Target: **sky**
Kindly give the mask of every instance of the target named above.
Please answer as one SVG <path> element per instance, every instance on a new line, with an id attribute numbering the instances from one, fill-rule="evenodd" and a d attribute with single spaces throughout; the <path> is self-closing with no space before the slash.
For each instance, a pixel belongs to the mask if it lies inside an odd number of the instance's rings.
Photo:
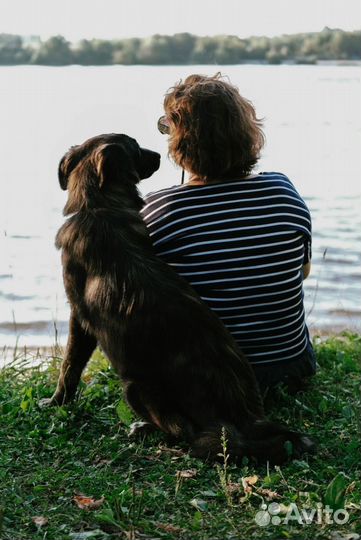
<path id="1" fill-rule="evenodd" d="M 207 35 L 228 34 L 246 37 L 253 35 L 263 35 L 270 36 L 322 30 L 325 26 L 347 30 L 361 29 L 361 0 L 0 0 L 0 32 L 24 35 L 39 35 L 44 39 L 52 35 L 61 34 L 71 41 L 76 41 L 82 38 L 102 38 L 107 39 L 150 36 L 157 33 L 171 35 L 178 32 L 188 32 L 198 35 Z"/>

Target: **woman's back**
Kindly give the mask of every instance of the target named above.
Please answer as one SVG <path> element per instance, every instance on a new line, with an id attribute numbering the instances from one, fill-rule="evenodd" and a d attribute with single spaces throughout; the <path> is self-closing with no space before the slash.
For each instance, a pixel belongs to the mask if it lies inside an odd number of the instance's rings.
<path id="1" fill-rule="evenodd" d="M 282 361 L 295 360 L 302 355 L 308 345 L 308 333 L 305 324 L 302 285 L 303 277 L 302 266 L 310 261 L 311 231 L 311 221 L 308 209 L 288 178 L 280 173 L 262 173 L 254 178 L 211 183 L 207 185 L 194 185 L 176 186 L 149 194 L 146 199 L 143 215 L 157 253 L 193 286 L 201 297 L 222 320 L 253 364 L 264 365 Z"/>

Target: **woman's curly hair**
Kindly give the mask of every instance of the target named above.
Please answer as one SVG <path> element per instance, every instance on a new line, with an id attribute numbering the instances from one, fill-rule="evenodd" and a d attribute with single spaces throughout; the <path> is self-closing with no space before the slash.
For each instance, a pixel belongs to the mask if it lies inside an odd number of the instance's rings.
<path id="1" fill-rule="evenodd" d="M 191 75 L 171 88 L 167 93 L 164 100 L 164 110 L 170 125 L 169 142 L 169 154 L 177 164 L 202 180 L 224 179 L 247 176 L 256 164 L 265 141 L 262 129 L 262 122 L 257 117 L 252 103 L 241 96 L 237 88 L 222 79 L 222 75 L 218 73 L 212 77 L 197 75 Z"/>

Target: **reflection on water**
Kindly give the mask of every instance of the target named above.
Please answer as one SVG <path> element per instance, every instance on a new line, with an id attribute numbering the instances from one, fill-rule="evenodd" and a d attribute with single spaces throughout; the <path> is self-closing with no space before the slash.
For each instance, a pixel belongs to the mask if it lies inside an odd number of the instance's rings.
<path id="1" fill-rule="evenodd" d="M 64 344 L 66 338 L 68 311 L 61 278 L 60 258 L 54 247 L 55 232 L 63 220 L 61 212 L 66 195 L 59 189 L 56 178 L 57 162 L 68 147 L 98 133 L 125 132 L 137 138 L 143 145 L 160 152 L 163 158 L 159 172 L 141 185 L 142 193 L 179 183 L 180 173 L 167 158 L 167 138 L 157 133 L 156 122 L 161 113 L 164 91 L 177 80 L 191 72 L 214 73 L 210 66 L 151 67 L 129 66 L 48 68 L 26 66 L 22 67 L 0 67 L 0 117 L 6 129 L 0 130 L 1 163 L 0 232 L 0 345 L 14 346 L 17 334 L 24 346 L 54 343 L 55 325 Z M 267 142 L 259 167 L 263 171 L 278 170 L 287 174 L 307 201 L 313 217 L 313 263 L 311 275 L 305 282 L 305 299 L 308 324 L 312 331 L 344 328 L 361 331 L 360 201 L 361 160 L 359 153 L 361 132 L 360 67 L 308 66 L 226 66 L 221 69 L 256 106 L 259 116 L 264 117 Z"/>
<path id="2" fill-rule="evenodd" d="M 340 197 L 332 200 L 314 198 L 307 201 L 313 218 L 313 255 L 312 273 L 306 281 L 304 287 L 306 304 L 307 320 L 311 329 L 320 329 L 346 328 L 361 331 L 361 310 L 360 305 L 361 281 L 361 255 L 359 250 L 361 235 L 361 219 L 359 211 L 361 197 Z"/>

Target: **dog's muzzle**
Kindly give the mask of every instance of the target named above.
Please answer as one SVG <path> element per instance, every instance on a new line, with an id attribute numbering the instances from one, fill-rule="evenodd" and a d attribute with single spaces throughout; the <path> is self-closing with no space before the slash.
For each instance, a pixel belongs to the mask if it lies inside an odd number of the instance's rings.
<path id="1" fill-rule="evenodd" d="M 140 179 L 145 179 L 150 177 L 155 171 L 159 169 L 161 157 L 159 153 L 146 149 L 140 147 L 141 154 L 140 163 L 138 167 L 138 172 Z"/>

